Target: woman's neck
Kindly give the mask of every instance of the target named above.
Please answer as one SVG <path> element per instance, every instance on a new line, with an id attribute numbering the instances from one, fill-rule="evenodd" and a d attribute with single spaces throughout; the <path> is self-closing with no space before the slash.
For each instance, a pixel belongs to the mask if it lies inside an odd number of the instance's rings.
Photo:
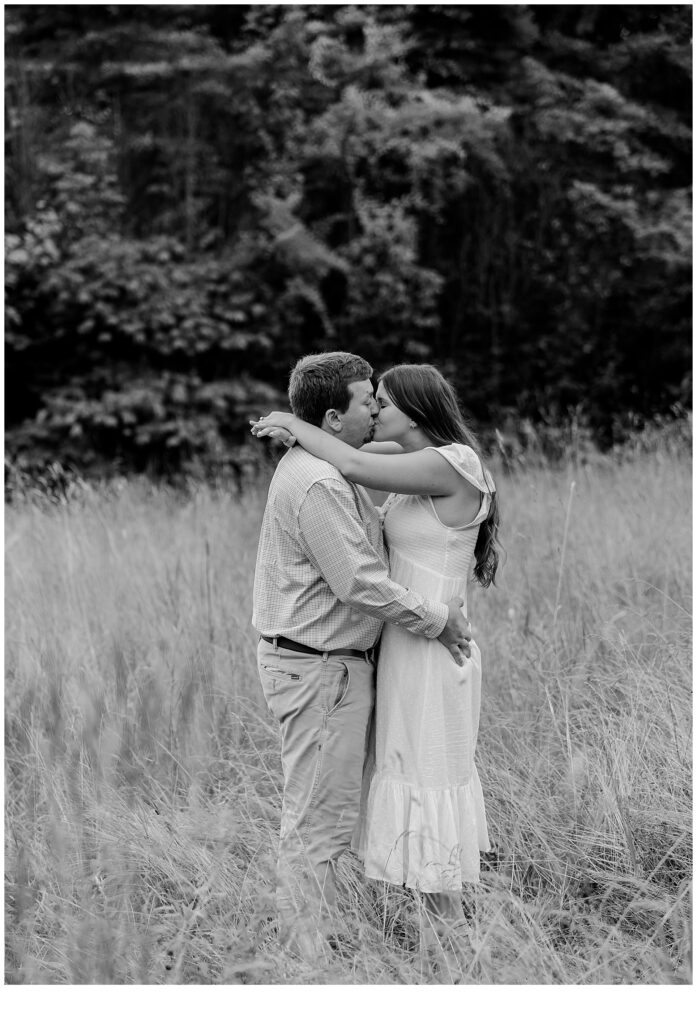
<path id="1" fill-rule="evenodd" d="M 432 446 L 433 442 L 418 426 L 415 430 L 410 430 L 408 434 L 400 443 L 405 452 L 411 453 L 422 450 L 427 447 Z"/>

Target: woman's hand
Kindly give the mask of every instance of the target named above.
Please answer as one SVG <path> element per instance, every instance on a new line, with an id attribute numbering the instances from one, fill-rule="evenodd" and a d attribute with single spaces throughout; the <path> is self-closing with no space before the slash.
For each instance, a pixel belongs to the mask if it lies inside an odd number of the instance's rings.
<path id="1" fill-rule="evenodd" d="M 280 412 L 273 412 L 266 416 L 250 422 L 252 434 L 257 437 L 267 436 L 281 441 L 287 447 L 291 447 L 296 440 L 289 423 L 295 419 L 292 414 Z"/>
<path id="2" fill-rule="evenodd" d="M 282 428 L 289 433 L 293 433 L 293 424 L 295 420 L 295 416 L 291 413 L 287 413 L 274 411 L 262 417 L 255 421 L 250 421 L 252 428 L 252 433 L 256 436 L 265 436 L 269 435 L 276 436 L 272 434 L 272 428 Z"/>

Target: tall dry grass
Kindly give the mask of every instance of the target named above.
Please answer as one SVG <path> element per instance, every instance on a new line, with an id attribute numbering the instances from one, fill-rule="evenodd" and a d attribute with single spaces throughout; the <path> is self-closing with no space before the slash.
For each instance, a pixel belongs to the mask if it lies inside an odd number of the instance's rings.
<path id="1" fill-rule="evenodd" d="M 6 512 L 6 977 L 10 983 L 415 983 L 436 981 L 415 952 L 419 910 L 409 893 L 367 884 L 350 858 L 340 868 L 340 897 L 345 936 L 327 969 L 304 964 L 276 946 L 272 922 L 274 850 L 279 820 L 281 777 L 277 735 L 257 688 L 250 594 L 263 493 L 238 501 L 217 490 L 199 487 L 187 496 L 135 482 L 79 492 L 66 504 L 18 503 Z M 488 858 L 480 886 L 465 893 L 474 943 L 464 979 L 473 983 L 683 983 L 691 980 L 691 465 L 687 455 L 655 451 L 617 465 L 606 461 L 561 472 L 543 468 L 499 478 L 507 559 L 496 589 L 472 592 L 470 608 L 485 665 L 478 761 L 496 853 Z"/>

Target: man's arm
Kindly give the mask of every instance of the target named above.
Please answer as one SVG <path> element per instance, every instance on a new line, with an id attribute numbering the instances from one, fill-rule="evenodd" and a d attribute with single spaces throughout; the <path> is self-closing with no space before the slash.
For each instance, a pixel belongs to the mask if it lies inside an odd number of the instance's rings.
<path id="1" fill-rule="evenodd" d="M 369 541 L 350 489 L 339 481 L 329 479 L 317 482 L 308 491 L 298 515 L 301 542 L 308 557 L 334 594 L 340 601 L 370 616 L 399 625 L 414 633 L 438 640 L 447 647 L 455 660 L 461 664 L 460 646 L 469 657 L 468 641 L 471 637 L 469 627 L 459 609 L 463 602 L 461 598 L 454 598 L 447 604 L 431 600 L 401 586 L 389 578 L 387 567 Z"/>

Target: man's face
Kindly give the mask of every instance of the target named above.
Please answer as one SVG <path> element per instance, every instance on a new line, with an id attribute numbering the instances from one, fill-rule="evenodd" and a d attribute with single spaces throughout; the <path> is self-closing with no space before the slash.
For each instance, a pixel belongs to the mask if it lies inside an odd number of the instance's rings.
<path id="1" fill-rule="evenodd" d="M 379 412 L 378 405 L 374 396 L 373 386 L 370 380 L 349 383 L 348 388 L 351 395 L 351 400 L 346 412 L 337 414 L 342 422 L 342 430 L 338 435 L 341 439 L 355 448 L 359 448 L 372 439 L 375 421 Z"/>

